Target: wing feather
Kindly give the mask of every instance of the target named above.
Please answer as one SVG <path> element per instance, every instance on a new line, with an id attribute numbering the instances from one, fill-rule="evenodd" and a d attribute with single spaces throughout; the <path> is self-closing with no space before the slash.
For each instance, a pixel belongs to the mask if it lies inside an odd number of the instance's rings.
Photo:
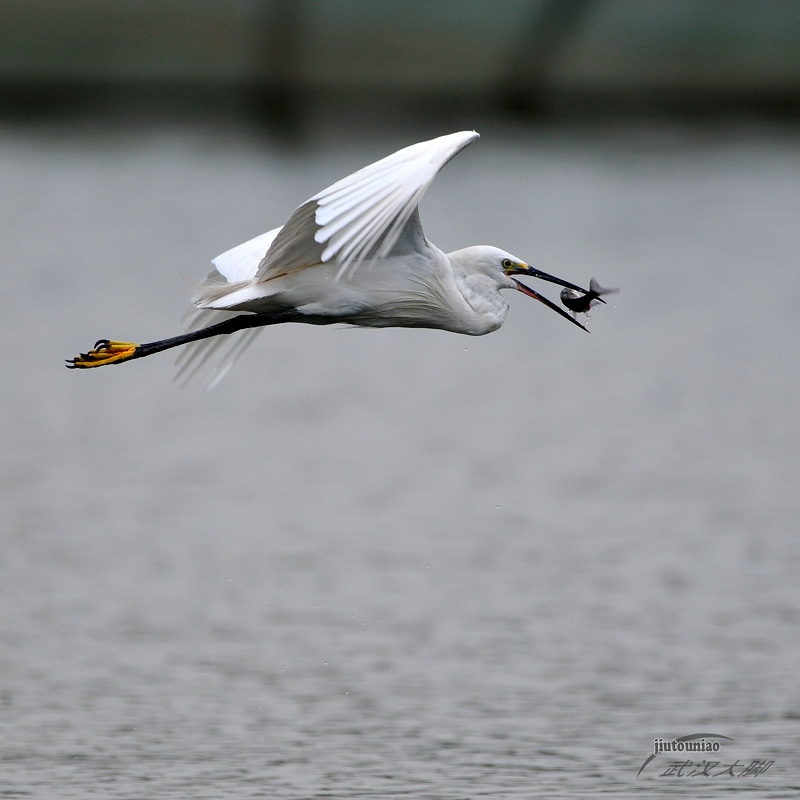
<path id="1" fill-rule="evenodd" d="M 361 217 L 352 225 L 350 229 L 332 238 L 331 242 L 322 254 L 323 261 L 331 260 L 335 255 L 336 262 L 341 264 L 337 274 L 337 280 L 349 267 L 351 275 L 367 254 L 375 248 L 379 239 L 385 232 L 395 214 L 395 207 L 387 205 L 381 209 L 379 213 L 373 213 L 368 216 Z"/>
<path id="2" fill-rule="evenodd" d="M 175 362 L 178 368 L 174 379 L 186 386 L 213 361 L 213 356 L 219 353 L 223 354 L 215 365 L 211 365 L 206 374 L 206 387 L 210 389 L 217 385 L 232 367 L 240 355 L 254 340 L 263 328 L 255 328 L 224 336 L 214 337 L 193 342 L 184 347 Z M 187 330 L 194 330 L 212 325 L 233 317 L 237 313 L 211 309 L 204 309 L 195 313 L 188 321 Z"/>
<path id="3" fill-rule="evenodd" d="M 318 241 L 324 241 L 327 237 L 328 225 L 342 213 L 351 209 L 353 205 L 372 198 L 373 193 L 385 179 L 386 170 L 376 170 L 374 174 L 366 177 L 359 181 L 355 181 L 351 186 L 345 187 L 335 192 L 331 192 L 325 205 L 321 205 L 317 211 L 316 220 L 321 229 Z"/>
<path id="4" fill-rule="evenodd" d="M 255 276 L 258 267 L 264 256 L 281 229 L 278 227 L 232 248 L 216 257 L 212 261 L 219 273 L 227 279 L 228 283 L 235 283 L 251 279 Z"/>
<path id="5" fill-rule="evenodd" d="M 342 179 L 313 197 L 295 211 L 276 237 L 258 269 L 257 278 L 263 280 L 308 265 L 310 257 L 316 256 L 322 262 L 334 261 L 339 264 L 339 277 L 351 267 L 351 274 L 365 257 L 377 248 L 376 254 L 383 257 L 389 254 L 425 192 L 442 167 L 462 149 L 479 137 L 476 132 L 463 131 L 409 146 Z M 314 209 L 313 219 L 308 212 L 310 208 Z M 313 243 L 324 246 L 317 250 Z"/>
<path id="6" fill-rule="evenodd" d="M 477 132 L 463 131 L 409 146 L 338 181 L 298 207 L 283 226 L 264 233 L 217 256 L 212 262 L 221 276 L 230 284 L 256 279 L 261 282 L 319 262 L 335 261 L 340 267 L 336 277 L 340 277 L 350 268 L 351 275 L 366 256 L 374 251 L 379 258 L 390 253 L 425 192 L 442 167 L 462 149 L 478 138 Z"/>

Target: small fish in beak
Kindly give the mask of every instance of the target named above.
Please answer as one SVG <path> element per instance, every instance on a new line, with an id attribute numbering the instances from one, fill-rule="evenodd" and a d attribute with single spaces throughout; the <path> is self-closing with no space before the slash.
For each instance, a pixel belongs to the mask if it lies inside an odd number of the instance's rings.
<path id="1" fill-rule="evenodd" d="M 563 291 L 570 291 L 579 295 L 587 291 L 569 282 L 522 263 L 513 263 L 506 266 L 506 274 L 510 277 L 516 274 L 534 277 L 566 287 Z M 574 316 L 570 316 L 560 308 L 545 297 L 526 285 L 512 277 L 517 289 L 521 292 L 539 301 L 557 313 L 584 330 L 588 331 Z"/>
<path id="2" fill-rule="evenodd" d="M 589 311 L 601 303 L 605 303 L 601 296 L 620 292 L 618 288 L 602 288 L 595 278 L 591 278 L 589 292 L 576 291 L 574 288 L 566 288 L 561 291 L 560 296 L 562 304 L 571 311 L 574 318 L 579 312 L 588 315 Z"/>

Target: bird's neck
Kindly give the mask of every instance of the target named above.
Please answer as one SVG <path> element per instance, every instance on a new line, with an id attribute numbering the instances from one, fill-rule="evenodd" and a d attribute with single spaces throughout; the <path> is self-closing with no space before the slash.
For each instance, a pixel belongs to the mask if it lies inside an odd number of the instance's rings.
<path id="1" fill-rule="evenodd" d="M 508 303 L 500 293 L 496 281 L 484 274 L 473 272 L 460 268 L 456 260 L 453 266 L 455 284 L 467 307 L 465 317 L 471 329 L 469 332 L 475 335 L 479 335 L 491 332 L 499 328 L 504 322 L 508 309 Z"/>

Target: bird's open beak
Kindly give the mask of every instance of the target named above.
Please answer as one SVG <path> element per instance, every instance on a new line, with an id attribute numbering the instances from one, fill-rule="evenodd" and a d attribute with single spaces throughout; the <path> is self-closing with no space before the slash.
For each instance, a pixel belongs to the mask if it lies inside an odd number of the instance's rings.
<path id="1" fill-rule="evenodd" d="M 543 296 L 539 294 L 529 287 L 512 277 L 518 290 L 527 295 L 536 299 L 585 331 L 590 332 L 585 327 L 569 314 Z M 538 278 L 587 294 L 588 291 L 566 281 L 535 269 L 527 266 L 510 270 L 508 274 L 522 274 Z"/>

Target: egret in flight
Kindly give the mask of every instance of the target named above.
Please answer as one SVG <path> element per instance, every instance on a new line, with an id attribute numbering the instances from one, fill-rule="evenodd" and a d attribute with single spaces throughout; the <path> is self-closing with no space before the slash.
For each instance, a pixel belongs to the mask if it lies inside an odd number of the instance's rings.
<path id="1" fill-rule="evenodd" d="M 319 325 L 343 323 L 366 327 L 412 327 L 438 329 L 475 336 L 497 331 L 506 318 L 508 303 L 499 291 L 512 288 L 536 299 L 585 330 L 572 316 L 514 276 L 527 276 L 549 281 L 586 296 L 587 290 L 536 269 L 510 253 L 493 246 L 472 246 L 445 254 L 424 236 L 418 212 L 420 199 L 442 167 L 480 135 L 467 130 L 411 145 L 334 183 L 296 208 L 284 225 L 237 246 L 212 260 L 216 268 L 196 291 L 191 302 L 200 310 L 185 334 L 144 344 L 100 339 L 90 351 L 66 362 L 69 368 L 89 368 L 128 361 L 191 343 L 178 360 L 189 374 L 230 334 L 246 331 L 234 341 L 218 377 L 223 375 L 261 327 L 279 323 L 302 322 Z"/>

